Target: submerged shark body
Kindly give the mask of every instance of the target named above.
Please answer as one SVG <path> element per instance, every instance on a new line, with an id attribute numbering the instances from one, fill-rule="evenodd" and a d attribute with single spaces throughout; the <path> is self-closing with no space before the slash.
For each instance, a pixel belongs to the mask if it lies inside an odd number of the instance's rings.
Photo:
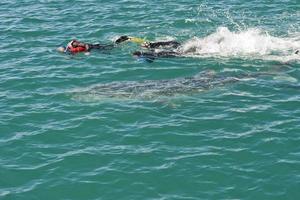
<path id="1" fill-rule="evenodd" d="M 236 76 L 226 76 L 221 74 L 217 74 L 213 71 L 206 71 L 191 77 L 187 77 L 171 79 L 163 80 L 150 80 L 139 82 L 135 81 L 131 81 L 115 82 L 95 85 L 85 89 L 81 89 L 78 91 L 74 91 L 74 96 L 82 100 L 109 99 L 141 99 L 148 100 L 160 97 L 169 97 L 181 95 L 188 95 L 213 88 L 222 86 L 242 80 L 245 80 L 250 78 L 254 78 L 261 75 L 265 75 L 265 73 L 244 74 Z"/>

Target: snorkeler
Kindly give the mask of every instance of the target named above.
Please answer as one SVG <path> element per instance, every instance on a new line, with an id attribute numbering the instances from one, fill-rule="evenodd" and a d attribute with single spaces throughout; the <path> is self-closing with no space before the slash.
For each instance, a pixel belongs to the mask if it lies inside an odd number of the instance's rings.
<path id="1" fill-rule="evenodd" d="M 58 51 L 64 53 L 69 53 L 74 54 L 82 52 L 87 53 L 85 52 L 89 52 L 94 49 L 101 50 L 110 50 L 115 46 L 111 44 L 106 45 L 98 44 L 94 44 L 84 43 L 74 39 L 69 42 L 66 47 L 61 47 L 57 48 Z"/>
<path id="2" fill-rule="evenodd" d="M 151 42 L 147 41 L 144 39 L 134 37 L 126 36 L 122 36 L 116 40 L 115 43 L 118 44 L 127 41 L 129 41 L 140 44 L 143 47 L 148 49 L 165 48 L 169 48 L 176 49 L 182 45 L 178 42 L 173 40 L 169 41 L 165 41 Z"/>
<path id="3" fill-rule="evenodd" d="M 147 41 L 144 39 L 134 37 L 126 36 L 121 36 L 114 42 L 117 44 L 127 41 L 130 41 L 141 45 L 141 47 L 146 48 L 150 51 L 143 52 L 141 51 L 135 51 L 132 55 L 136 58 L 141 61 L 152 62 L 157 58 L 164 58 L 177 57 L 181 55 L 179 48 L 181 45 L 179 42 L 171 40 L 172 41 L 165 41 L 151 42 Z"/>

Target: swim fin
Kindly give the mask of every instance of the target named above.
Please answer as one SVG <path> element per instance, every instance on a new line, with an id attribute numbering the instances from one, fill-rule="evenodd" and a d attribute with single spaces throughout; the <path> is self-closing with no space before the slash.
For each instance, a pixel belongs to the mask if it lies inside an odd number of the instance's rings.
<path id="1" fill-rule="evenodd" d="M 115 42 L 117 44 L 127 41 L 131 38 L 127 36 L 122 36 L 118 38 Z"/>

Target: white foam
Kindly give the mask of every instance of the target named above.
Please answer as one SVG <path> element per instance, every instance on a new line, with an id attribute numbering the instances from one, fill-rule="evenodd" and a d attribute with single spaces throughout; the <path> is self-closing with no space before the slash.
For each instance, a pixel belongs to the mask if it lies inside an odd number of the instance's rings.
<path id="1" fill-rule="evenodd" d="M 300 60 L 300 55 L 295 55 L 294 52 L 300 48 L 300 33 L 294 35 L 289 37 L 275 37 L 268 34 L 268 33 L 257 28 L 252 28 L 242 31 L 236 32 L 232 32 L 226 27 L 219 27 L 215 32 L 203 38 L 199 38 L 195 37 L 191 39 L 184 43 L 182 49 L 181 49 L 183 53 L 189 56 L 194 56 L 213 57 L 217 56 L 222 57 L 247 57 L 272 60 L 279 60 L 283 59 L 288 60 L 290 59 L 295 60 Z"/>

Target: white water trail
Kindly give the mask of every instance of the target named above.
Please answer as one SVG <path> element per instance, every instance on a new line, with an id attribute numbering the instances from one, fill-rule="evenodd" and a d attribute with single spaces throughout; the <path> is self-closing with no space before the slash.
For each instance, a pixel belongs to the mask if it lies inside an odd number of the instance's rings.
<path id="1" fill-rule="evenodd" d="M 289 37 L 277 37 L 269 35 L 268 33 L 257 28 L 252 28 L 242 31 L 236 32 L 232 32 L 226 27 L 219 27 L 215 32 L 203 38 L 199 38 L 195 37 L 191 39 L 184 43 L 181 50 L 186 56 L 205 57 L 233 57 L 254 58 L 268 60 L 273 60 L 286 62 L 292 60 L 300 60 L 300 55 L 296 55 L 295 52 L 296 50 L 300 50 L 300 33 L 294 35 Z"/>

